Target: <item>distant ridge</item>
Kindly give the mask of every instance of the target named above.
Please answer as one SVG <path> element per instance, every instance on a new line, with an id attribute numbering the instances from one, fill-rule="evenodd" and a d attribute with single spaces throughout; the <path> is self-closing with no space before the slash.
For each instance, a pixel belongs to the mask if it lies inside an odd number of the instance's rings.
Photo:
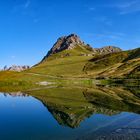
<path id="1" fill-rule="evenodd" d="M 3 69 L 3 71 L 15 71 L 20 72 L 26 70 L 30 68 L 31 67 L 27 65 L 21 66 L 13 65 L 10 67 L 5 66 Z"/>

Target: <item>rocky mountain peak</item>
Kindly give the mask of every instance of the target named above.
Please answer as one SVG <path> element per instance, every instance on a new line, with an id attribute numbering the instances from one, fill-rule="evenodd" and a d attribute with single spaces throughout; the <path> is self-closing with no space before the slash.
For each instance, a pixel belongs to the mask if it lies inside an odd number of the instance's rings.
<path id="1" fill-rule="evenodd" d="M 70 50 L 75 48 L 78 47 L 82 48 L 83 52 L 78 52 L 77 54 L 79 53 L 80 56 L 88 56 L 103 55 L 111 53 L 114 53 L 122 51 L 120 48 L 113 46 L 107 46 L 100 48 L 93 48 L 88 44 L 86 44 L 82 41 L 81 41 L 80 37 L 75 34 L 69 34 L 71 35 L 61 37 L 59 38 L 58 39 L 56 42 L 47 54 L 42 60 L 41 62 L 44 62 L 42 61 L 47 60 L 48 57 L 52 55 L 60 52 L 66 50 Z M 71 56 L 69 55 L 71 54 L 67 53 L 63 55 L 60 57 Z"/>
<path id="2" fill-rule="evenodd" d="M 64 50 L 69 50 L 75 48 L 77 44 L 78 45 L 79 44 L 80 45 L 84 45 L 84 43 L 85 42 L 81 41 L 80 37 L 79 37 L 75 34 L 71 34 L 67 36 L 60 37 L 57 41 L 53 46 L 51 50 L 48 52 L 47 57 L 53 54 L 60 52 Z"/>

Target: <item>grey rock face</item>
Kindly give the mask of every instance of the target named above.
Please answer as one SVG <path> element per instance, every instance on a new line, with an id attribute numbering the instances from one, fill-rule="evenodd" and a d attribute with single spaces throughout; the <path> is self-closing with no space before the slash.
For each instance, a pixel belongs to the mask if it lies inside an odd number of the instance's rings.
<path id="1" fill-rule="evenodd" d="M 119 52 L 123 51 L 119 48 L 114 46 L 105 46 L 105 47 L 97 49 L 95 49 L 95 52 L 98 52 L 100 54 L 107 54 L 112 53 Z"/>
<path id="2" fill-rule="evenodd" d="M 76 45 L 85 45 L 84 42 L 82 42 L 78 36 L 74 34 L 70 34 L 72 35 L 62 37 L 57 40 L 57 41 L 49 52 L 48 51 L 47 57 L 51 55 L 62 51 L 67 49 L 68 50 L 72 49 L 76 47 Z"/>
<path id="3" fill-rule="evenodd" d="M 18 66 L 14 65 L 10 67 L 9 68 L 5 66 L 3 70 L 6 71 L 15 71 L 19 72 L 29 69 L 31 67 L 24 65 L 26 66 Z"/>
<path id="4" fill-rule="evenodd" d="M 119 48 L 114 46 L 108 46 L 101 48 L 93 48 L 88 44 L 86 44 L 82 41 L 81 40 L 76 34 L 70 34 L 72 35 L 62 37 L 61 36 L 53 46 L 46 56 L 44 58 L 42 61 L 46 59 L 47 58 L 52 55 L 60 52 L 64 50 L 70 50 L 76 48 L 77 46 L 81 46 L 85 47 L 85 49 L 89 50 L 91 53 L 88 55 L 89 54 L 81 54 L 81 56 L 87 56 L 91 55 L 90 56 L 92 55 L 93 56 L 97 54 L 107 54 L 117 52 L 123 51 Z"/>

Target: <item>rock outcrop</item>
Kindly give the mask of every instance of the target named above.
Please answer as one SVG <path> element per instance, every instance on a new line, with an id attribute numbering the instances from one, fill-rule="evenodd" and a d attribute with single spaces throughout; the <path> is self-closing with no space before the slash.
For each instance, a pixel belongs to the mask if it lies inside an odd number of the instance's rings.
<path id="1" fill-rule="evenodd" d="M 123 51 L 119 48 L 114 46 L 106 46 L 102 48 L 98 48 L 94 50 L 96 53 L 102 54 L 106 54 L 119 52 Z"/>
<path id="2" fill-rule="evenodd" d="M 70 34 L 72 35 L 62 37 L 61 36 L 53 46 L 49 52 L 48 51 L 47 57 L 51 55 L 62 51 L 67 49 L 68 50 L 73 49 L 77 46 L 75 45 L 85 45 L 84 42 L 82 42 L 78 36 L 74 34 Z"/>
<path id="3" fill-rule="evenodd" d="M 93 56 L 96 54 L 105 54 L 118 52 L 123 51 L 119 48 L 114 46 L 108 46 L 101 48 L 92 48 L 89 44 L 85 44 L 82 40 L 81 42 L 80 36 L 79 38 L 76 34 L 70 34 L 72 35 L 62 37 L 61 36 L 53 46 L 46 56 L 45 56 L 43 60 L 54 54 L 58 53 L 64 50 L 70 50 L 76 48 L 78 46 L 80 46 L 85 47 L 83 48 L 91 52 L 90 53 L 89 55 L 87 54 L 82 54 L 86 56 L 87 56 L 91 55 L 90 56 L 92 55 Z"/>
<path id="4" fill-rule="evenodd" d="M 30 68 L 31 67 L 26 65 L 22 66 L 18 66 L 14 65 L 10 67 L 5 66 L 3 70 L 6 71 L 15 71 L 20 72 L 26 70 Z"/>

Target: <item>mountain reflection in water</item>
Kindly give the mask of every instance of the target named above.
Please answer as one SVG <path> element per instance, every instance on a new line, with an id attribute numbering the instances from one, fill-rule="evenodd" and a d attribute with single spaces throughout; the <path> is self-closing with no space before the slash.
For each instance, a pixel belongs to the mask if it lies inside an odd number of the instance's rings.
<path id="1" fill-rule="evenodd" d="M 68 129 L 71 135 L 70 139 L 87 140 L 93 139 L 98 140 L 103 139 L 107 140 L 114 139 L 118 140 L 121 139 L 127 140 L 128 139 L 139 139 L 140 137 L 140 92 L 139 88 L 135 88 L 133 87 L 129 88 L 117 87 L 104 87 L 100 87 L 88 88 L 72 88 L 60 87 L 48 89 L 29 91 L 24 94 L 20 92 L 16 93 L 6 93 L 3 95 L 8 96 L 29 97 L 31 96 L 42 102 L 47 109 L 52 115 L 58 123 L 61 126 L 62 130 L 69 128 L 73 128 L 72 130 Z M 68 139 L 68 136 L 63 134 L 60 139 Z M 55 138 L 59 139 L 58 133 Z M 55 139 L 54 137 L 49 139 Z M 88 123 L 91 121 L 93 123 Z M 87 122 L 87 118 L 89 118 L 88 120 Z M 75 130 L 75 135 L 74 133 Z"/>
<path id="2" fill-rule="evenodd" d="M 30 92 L 28 94 L 32 95 L 43 103 L 51 113 L 56 120 L 57 120 L 59 124 L 67 126 L 74 128 L 78 127 L 82 121 L 86 118 L 90 117 L 91 115 L 98 114 L 102 114 L 110 116 L 121 113 L 122 112 L 127 112 L 140 113 L 140 99 L 138 94 L 137 96 L 137 93 L 139 89 L 133 89 L 133 92 L 128 89 L 127 90 L 122 88 L 116 87 L 100 87 L 85 89 L 70 88 L 66 88 L 62 87 L 64 88 L 58 88 L 48 89 Z"/>

